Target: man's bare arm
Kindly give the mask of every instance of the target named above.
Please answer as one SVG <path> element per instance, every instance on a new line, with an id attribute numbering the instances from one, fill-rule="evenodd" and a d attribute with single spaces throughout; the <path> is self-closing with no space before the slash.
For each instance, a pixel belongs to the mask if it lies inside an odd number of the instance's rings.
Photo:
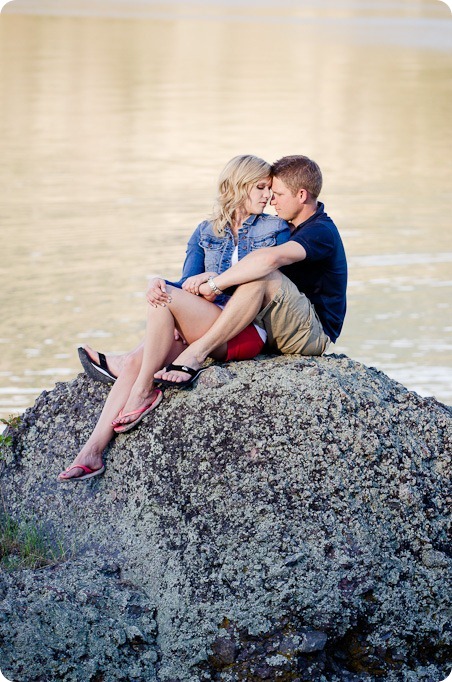
<path id="1" fill-rule="evenodd" d="M 223 291 L 230 287 L 263 278 L 281 267 L 295 262 L 304 260 L 306 257 L 306 250 L 297 242 L 293 241 L 289 241 L 284 244 L 274 247 L 263 248 L 250 253 L 233 266 L 214 278 L 216 286 Z M 205 284 L 200 289 L 200 293 L 204 293 L 204 288 L 209 286 Z"/>

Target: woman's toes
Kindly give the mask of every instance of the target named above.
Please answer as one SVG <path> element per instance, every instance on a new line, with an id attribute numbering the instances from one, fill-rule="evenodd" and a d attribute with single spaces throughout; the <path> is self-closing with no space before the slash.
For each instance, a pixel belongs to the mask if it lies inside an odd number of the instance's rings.
<path id="1" fill-rule="evenodd" d="M 83 346 L 83 348 L 84 348 L 91 360 L 97 363 L 99 363 L 99 359 L 98 352 L 96 351 L 88 345 Z"/>

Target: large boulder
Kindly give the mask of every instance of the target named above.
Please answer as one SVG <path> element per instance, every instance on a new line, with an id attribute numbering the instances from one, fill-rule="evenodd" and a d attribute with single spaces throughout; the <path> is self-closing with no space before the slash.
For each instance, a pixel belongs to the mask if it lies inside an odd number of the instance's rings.
<path id="1" fill-rule="evenodd" d="M 431 398 L 422 398 L 376 370 L 334 354 L 320 358 L 262 357 L 252 361 L 212 366 L 189 391 L 166 390 L 164 402 L 132 432 L 117 436 L 105 453 L 106 475 L 74 484 L 56 482 L 58 472 L 68 465 L 93 428 L 109 388 L 82 375 L 41 395 L 14 432 L 14 444 L 3 465 L 1 480 L 6 508 L 15 519 L 31 515 L 46 526 L 72 551 L 64 563 L 37 571 L 21 570 L 4 575 L 0 584 L 0 668 L 6 677 L 18 682 L 148 680 L 175 682 L 262 680 L 342 682 L 381 680 L 440 682 L 450 671 L 447 654 L 450 641 L 447 578 L 452 563 L 447 548 L 452 409 Z M 58 593 L 57 607 L 44 607 Z"/>

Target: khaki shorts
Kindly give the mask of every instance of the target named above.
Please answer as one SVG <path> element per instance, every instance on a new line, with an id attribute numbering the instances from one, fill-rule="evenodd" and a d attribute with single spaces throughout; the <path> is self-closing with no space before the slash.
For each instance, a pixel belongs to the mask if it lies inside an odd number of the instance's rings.
<path id="1" fill-rule="evenodd" d="M 267 343 L 271 350 L 285 354 L 320 355 L 326 350 L 330 343 L 330 339 L 325 333 L 313 305 L 305 294 L 301 293 L 293 282 L 281 273 L 282 280 L 280 287 L 271 302 L 259 313 L 254 322 L 266 330 L 268 336 Z"/>

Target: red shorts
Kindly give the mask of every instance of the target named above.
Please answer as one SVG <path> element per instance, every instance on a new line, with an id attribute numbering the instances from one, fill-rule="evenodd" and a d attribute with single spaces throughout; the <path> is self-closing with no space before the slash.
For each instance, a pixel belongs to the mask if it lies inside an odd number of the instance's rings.
<path id="1" fill-rule="evenodd" d="M 252 323 L 236 336 L 227 342 L 227 352 L 226 361 L 237 360 L 244 360 L 253 358 L 261 352 L 265 344 L 258 332 Z"/>

